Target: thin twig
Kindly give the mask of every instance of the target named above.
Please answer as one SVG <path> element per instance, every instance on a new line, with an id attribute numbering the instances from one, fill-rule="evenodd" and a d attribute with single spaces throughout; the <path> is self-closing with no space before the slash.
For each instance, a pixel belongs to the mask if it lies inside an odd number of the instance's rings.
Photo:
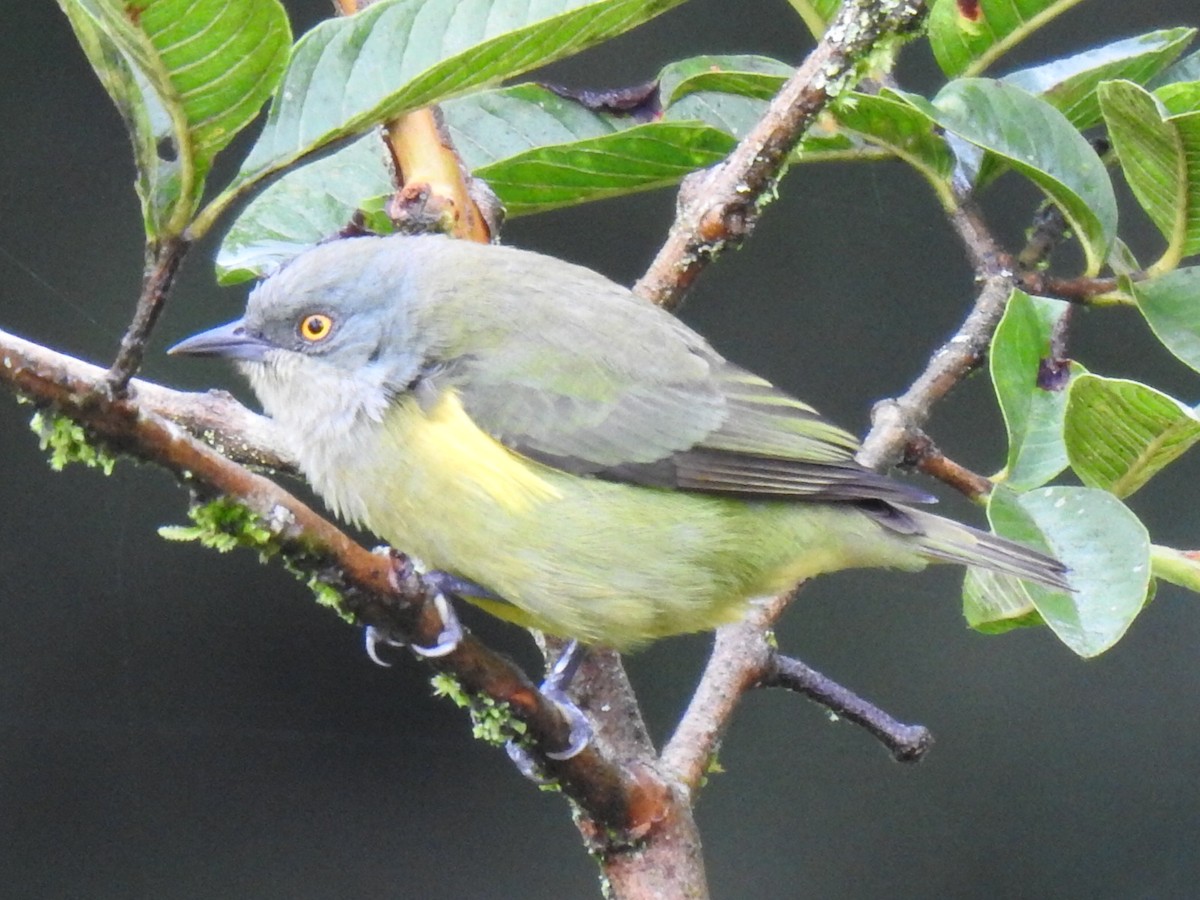
<path id="1" fill-rule="evenodd" d="M 858 461 L 869 468 L 883 471 L 899 463 L 913 435 L 925 425 L 933 405 L 983 362 L 996 327 L 1002 316 L 1014 282 L 1010 258 L 999 246 L 973 204 L 964 203 L 949 218 L 961 239 L 981 286 L 972 309 L 955 334 L 934 353 L 925 369 L 901 397 L 877 403 L 872 412 L 872 426 L 857 457 Z"/>
<path id="2" fill-rule="evenodd" d="M 1087 304 L 1097 297 L 1118 290 L 1118 281 L 1114 278 L 1084 277 L 1064 278 L 1051 275 L 1042 270 L 1053 251 L 1069 236 L 1069 223 L 1059 207 L 1048 202 L 1036 215 L 1025 246 L 1015 257 L 1011 266 L 1014 271 L 1017 286 L 1028 293 L 1060 299 L 1079 304 Z"/>
<path id="3" fill-rule="evenodd" d="M 679 193 L 676 218 L 665 243 L 633 290 L 668 309 L 674 307 L 706 263 L 730 243 L 739 243 L 752 229 L 762 208 L 770 201 L 793 148 L 831 100 L 853 84 L 856 69 L 882 38 L 916 28 L 926 13 L 925 0 L 890 0 L 886 2 L 849 0 L 842 7 L 816 47 L 771 101 L 765 113 L 724 162 L 686 178 Z"/>
<path id="4" fill-rule="evenodd" d="M 148 245 L 146 268 L 143 277 L 143 285 L 132 320 L 121 341 L 118 353 L 106 377 L 107 389 L 114 395 L 121 395 L 141 364 L 148 338 L 160 314 L 179 267 L 190 245 L 186 239 L 173 237 Z"/>
<path id="5" fill-rule="evenodd" d="M 898 761 L 915 761 L 923 756 L 933 741 L 925 726 L 902 724 L 875 705 L 794 658 L 780 654 L 769 637 L 772 628 L 796 592 L 757 605 L 741 622 L 717 629 L 711 660 L 680 724 L 661 755 L 669 775 L 694 793 L 701 785 L 736 708 L 747 691 L 757 687 L 782 687 L 801 693 L 840 716 L 863 727 L 884 744 Z"/>
<path id="6" fill-rule="evenodd" d="M 903 724 L 878 707 L 808 666 L 797 659 L 779 654 L 772 654 L 769 665 L 760 682 L 762 687 L 779 687 L 803 694 L 840 717 L 859 725 L 868 731 L 889 749 L 896 760 L 903 762 L 914 762 L 923 758 L 933 743 L 932 735 L 925 726 Z"/>
<path id="7" fill-rule="evenodd" d="M 1059 206 L 1055 203 L 1047 202 L 1034 217 L 1034 222 L 1027 239 L 1026 245 L 1016 258 L 1017 265 L 1024 270 L 1033 271 L 1039 269 L 1049 258 L 1053 252 L 1066 238 L 1069 232 L 1069 223 Z"/>
<path id="8" fill-rule="evenodd" d="M 963 466 L 947 457 L 925 433 L 917 429 L 911 436 L 904 450 L 904 465 L 914 467 L 952 487 L 971 499 L 978 499 L 989 495 L 994 486 L 991 480 Z"/>
<path id="9" fill-rule="evenodd" d="M 1098 297 L 1112 293 L 1119 288 L 1118 279 L 1110 277 L 1090 277 L 1062 278 L 1039 272 L 1021 271 L 1016 276 L 1017 284 L 1027 293 L 1059 299 L 1078 304 L 1089 304 Z M 1135 275 L 1134 280 L 1140 279 Z"/>

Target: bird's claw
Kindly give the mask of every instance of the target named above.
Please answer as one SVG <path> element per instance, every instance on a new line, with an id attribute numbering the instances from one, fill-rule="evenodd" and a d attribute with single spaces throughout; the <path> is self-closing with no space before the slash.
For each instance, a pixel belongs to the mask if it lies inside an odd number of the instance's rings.
<path id="1" fill-rule="evenodd" d="M 568 697 L 567 690 L 578 670 L 585 652 L 583 646 L 573 639 L 565 648 L 548 672 L 540 688 L 541 692 L 558 706 L 570 724 L 568 746 L 562 750 L 545 752 L 547 757 L 557 760 L 567 760 L 579 754 L 590 742 L 592 735 L 591 726 L 579 707 Z"/>
<path id="2" fill-rule="evenodd" d="M 408 646 L 413 653 L 423 658 L 437 658 L 445 656 L 457 649 L 464 636 L 464 630 L 453 608 L 444 595 L 439 592 L 432 598 L 442 623 L 442 628 L 434 644 L 428 647 L 423 647 L 397 639 L 372 626 L 367 626 L 364 631 L 365 650 L 369 658 L 378 665 L 385 667 L 392 666 L 378 652 L 380 646 L 395 647 L 403 647 Z"/>
<path id="3" fill-rule="evenodd" d="M 391 637 L 373 626 L 369 625 L 364 630 L 364 644 L 366 653 L 373 663 L 383 667 L 391 667 L 392 664 L 379 655 L 378 650 L 380 645 L 391 647 L 405 647 L 406 643 Z"/>
<path id="4" fill-rule="evenodd" d="M 412 652 L 424 658 L 437 658 L 445 656 L 457 649 L 464 636 L 464 631 L 460 621 L 446 597 L 440 591 L 433 597 L 433 603 L 439 614 L 442 624 L 442 628 L 434 645 L 429 647 L 423 647 L 413 644 L 410 648 Z"/>
<path id="5" fill-rule="evenodd" d="M 593 735 L 591 726 L 581 709 L 568 697 L 566 690 L 577 671 L 585 650 L 577 641 L 571 641 L 548 672 L 539 690 L 561 710 L 569 725 L 568 743 L 564 749 L 555 751 L 544 751 L 545 757 L 557 761 L 568 760 L 582 752 L 589 744 Z M 546 779 L 540 775 L 535 760 L 526 749 L 513 741 L 506 743 L 506 750 L 510 758 L 525 777 L 538 783 L 545 783 Z"/>
<path id="6" fill-rule="evenodd" d="M 543 690 L 543 693 L 557 705 L 570 724 L 567 748 L 556 751 L 546 751 L 545 755 L 549 758 L 558 761 L 570 760 L 584 750 L 591 741 L 593 734 L 590 724 L 579 707 L 569 700 L 564 693 Z"/>

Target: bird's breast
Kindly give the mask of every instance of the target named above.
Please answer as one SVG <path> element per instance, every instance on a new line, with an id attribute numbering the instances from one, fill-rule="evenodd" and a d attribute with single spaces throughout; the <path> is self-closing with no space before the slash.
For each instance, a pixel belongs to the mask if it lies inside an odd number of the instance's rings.
<path id="1" fill-rule="evenodd" d="M 472 494 L 508 513 L 523 513 L 544 501 L 560 498 L 559 490 L 552 484 L 544 467 L 512 452 L 478 427 L 466 412 L 457 394 L 447 389 L 428 411 L 410 397 L 402 400 L 387 414 L 382 425 L 389 443 L 400 449 L 399 455 L 407 461 L 402 475 L 416 492 L 425 495 L 431 491 L 455 495 Z"/>
<path id="2" fill-rule="evenodd" d="M 497 542 L 510 539 L 512 529 L 527 518 L 537 516 L 541 505 L 562 497 L 549 470 L 513 453 L 475 425 L 453 391 L 446 391 L 427 409 L 407 395 L 395 401 L 378 421 L 358 420 L 350 431 L 334 441 L 338 451 L 310 455 L 305 474 L 330 506 L 342 516 L 363 525 L 389 543 L 415 555 L 434 567 L 460 569 L 462 560 L 495 553 Z"/>

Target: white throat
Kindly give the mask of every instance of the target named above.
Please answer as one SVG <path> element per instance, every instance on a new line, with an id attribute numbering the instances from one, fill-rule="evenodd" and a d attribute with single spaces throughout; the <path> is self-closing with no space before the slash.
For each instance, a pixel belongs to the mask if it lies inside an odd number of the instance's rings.
<path id="1" fill-rule="evenodd" d="M 287 451 L 298 463 L 302 473 L 324 500 L 342 517 L 359 523 L 363 520 L 362 499 L 341 495 L 336 486 L 345 479 L 331 478 L 334 473 L 369 463 L 370 449 L 378 445 L 371 438 L 381 424 L 392 397 L 382 383 L 373 379 L 378 373 L 370 369 L 352 373 L 318 359 L 283 350 L 272 350 L 262 362 L 240 364 L 264 410 L 274 421 Z"/>

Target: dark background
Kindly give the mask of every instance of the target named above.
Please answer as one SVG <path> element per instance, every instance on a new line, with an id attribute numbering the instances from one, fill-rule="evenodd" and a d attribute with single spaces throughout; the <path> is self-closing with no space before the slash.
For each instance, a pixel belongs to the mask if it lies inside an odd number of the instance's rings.
<path id="1" fill-rule="evenodd" d="M 122 898 L 411 896 L 552 898 L 597 896 L 595 865 L 583 853 L 563 800 L 521 780 L 503 754 L 471 739 L 465 715 L 430 696 L 426 670 L 407 660 L 387 671 L 366 660 L 358 633 L 313 603 L 302 585 L 243 551 L 226 556 L 158 539 L 156 526 L 184 521 L 185 495 L 160 471 L 123 462 L 110 479 L 79 468 L 50 473 L 26 425 L 31 410 L 0 397 L 0 896 Z M 915 576 L 849 572 L 809 586 L 779 631 L 781 645 L 938 737 L 928 761 L 903 768 L 862 733 L 789 694 L 759 692 L 746 698 L 698 808 L 714 897 L 1191 896 L 1198 878 L 1200 615 L 1194 596 L 1166 585 L 1124 641 L 1100 659 L 1081 662 L 1044 630 L 984 638 L 961 621 L 958 570 L 942 569 Z M 901 391 L 960 320 L 972 293 L 970 272 L 927 187 L 897 165 L 795 167 L 750 243 L 706 271 L 683 313 L 727 354 L 813 402 L 838 422 L 863 433 L 872 401 Z M 127 137 L 53 3 L 6 4 L 0 42 L 0 326 L 101 363 L 110 360 L 138 290 L 142 244 Z M 662 63 L 699 52 L 759 52 L 797 61 L 810 42 L 785 3 L 695 0 L 631 35 L 554 68 L 550 78 L 580 86 L 616 86 L 651 78 Z M 588 264 L 628 284 L 646 267 L 671 220 L 673 191 L 512 222 L 505 240 Z M 214 286 L 211 241 L 194 252 L 147 358 L 146 376 L 180 387 L 243 387 L 221 366 L 163 357 L 167 344 L 240 311 L 245 291 Z M 1158 349 L 1136 312 L 1083 314 L 1073 350 L 1094 372 L 1145 379 L 1185 399 L 1197 397 L 1196 375 Z M 1095 0 L 1060 17 L 998 70 L 1159 27 L 1199 23 L 1192 0 L 1132 4 Z M 930 430 L 952 456 L 984 472 L 1002 465 L 1003 429 L 986 378 L 979 377 L 939 407 Z M 695 681 L 709 638 L 669 639 L 628 661 L 656 737 L 667 734 Z M 1200 545 L 1194 454 L 1131 499 L 1158 542 L 1188 548 Z M 1000 232 L 1019 237 L 1038 195 L 1011 178 L 987 205 Z M 495 645 L 533 664 L 527 635 L 464 612 Z M 901 70 L 908 87 L 931 90 L 938 77 L 919 46 Z M 1126 203 L 1123 236 L 1150 255 L 1159 245 L 1140 213 Z M 327 12 L 324 0 L 288 0 L 298 33 Z M 981 521 L 981 513 L 946 495 L 945 511 Z M 228 179 L 245 144 L 212 179 Z"/>

